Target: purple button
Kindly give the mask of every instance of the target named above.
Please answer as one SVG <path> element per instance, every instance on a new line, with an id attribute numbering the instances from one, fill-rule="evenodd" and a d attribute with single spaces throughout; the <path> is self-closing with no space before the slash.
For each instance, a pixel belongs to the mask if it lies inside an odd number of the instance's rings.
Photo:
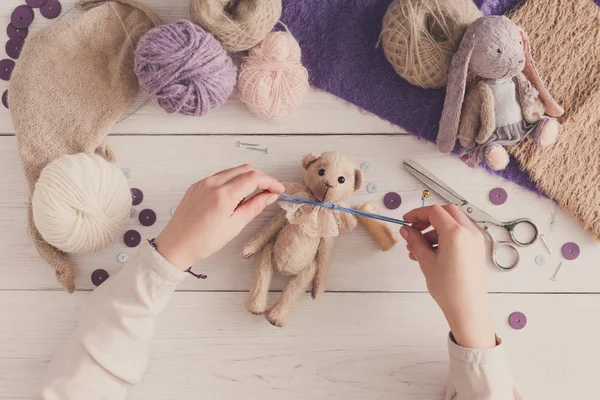
<path id="1" fill-rule="evenodd" d="M 8 109 L 9 109 L 8 98 L 8 90 L 7 90 L 3 93 L 2 98 L 2 104 Z"/>
<path id="2" fill-rule="evenodd" d="M 135 206 L 139 205 L 143 200 L 144 196 L 143 197 L 143 193 L 140 189 L 136 188 L 133 188 L 129 191 L 131 192 L 132 200 L 132 205 Z"/>
<path id="3" fill-rule="evenodd" d="M 12 23 L 8 25 L 7 30 L 7 34 L 10 39 L 18 39 L 25 40 L 25 39 L 28 35 L 28 30 L 29 29 L 25 28 L 20 29 L 16 27 L 12 24 Z"/>
<path id="4" fill-rule="evenodd" d="M 6 44 L 5 49 L 8 56 L 14 59 L 18 59 L 22 50 L 24 43 L 22 40 L 18 39 L 10 39 Z"/>
<path id="5" fill-rule="evenodd" d="M 401 197 L 398 193 L 394 192 L 390 192 L 385 195 L 383 200 L 384 204 L 387 209 L 394 210 L 400 207 L 402 201 Z"/>
<path id="6" fill-rule="evenodd" d="M 61 14 L 62 8 L 60 1 L 56 0 L 46 0 L 44 4 L 40 7 L 40 11 L 43 16 L 48 19 L 52 19 L 56 18 Z"/>
<path id="7" fill-rule="evenodd" d="M 139 232 L 135 230 L 130 230 L 125 233 L 123 238 L 124 242 L 127 246 L 131 248 L 135 247 L 139 245 L 141 241 L 141 236 Z"/>
<path id="8" fill-rule="evenodd" d="M 512 313 L 511 313 L 508 319 L 509 323 L 510 326 L 514 329 L 518 330 L 522 329 L 526 326 L 527 322 L 527 319 L 525 315 L 521 312 L 514 312 Z"/>
<path id="9" fill-rule="evenodd" d="M 26 2 L 30 7 L 34 8 L 38 8 L 42 6 L 43 6 L 46 1 L 47 0 L 26 0 Z"/>
<path id="10" fill-rule="evenodd" d="M 149 209 L 143 209 L 139 214 L 139 220 L 142 225 L 147 227 L 151 226 L 155 223 L 157 218 L 156 214 L 153 210 Z"/>
<path id="11" fill-rule="evenodd" d="M 5 81 L 9 81 L 16 63 L 12 60 L 8 59 L 4 59 L 0 61 L 0 79 Z"/>
<path id="12" fill-rule="evenodd" d="M 502 188 L 496 188 L 492 190 L 491 190 L 489 194 L 489 198 L 491 202 L 495 205 L 500 205 L 504 204 L 507 200 L 508 196 L 506 190 Z"/>
<path id="13" fill-rule="evenodd" d="M 14 10 L 11 16 L 11 22 L 15 27 L 20 29 L 27 28 L 30 26 L 34 19 L 34 13 L 33 9 L 29 6 L 25 5 L 21 5 Z"/>
<path id="14" fill-rule="evenodd" d="M 97 269 L 92 273 L 91 278 L 92 282 L 95 286 L 99 286 L 109 278 L 109 276 L 108 272 L 102 269 Z"/>
<path id="15" fill-rule="evenodd" d="M 580 254 L 580 248 L 576 243 L 572 242 L 567 242 L 569 243 L 564 244 L 562 248 L 562 254 L 565 259 L 570 260 L 574 260 L 578 258 Z"/>

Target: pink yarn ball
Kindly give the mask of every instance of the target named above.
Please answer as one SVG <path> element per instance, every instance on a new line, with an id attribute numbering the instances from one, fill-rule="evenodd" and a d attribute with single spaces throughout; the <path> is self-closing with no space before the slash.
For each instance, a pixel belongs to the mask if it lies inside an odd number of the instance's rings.
<path id="1" fill-rule="evenodd" d="M 307 70 L 301 65 L 301 49 L 294 37 L 289 32 L 272 32 L 260 43 L 249 51 L 249 55 L 243 59 L 238 80 L 239 97 L 256 115 L 269 120 L 280 120 L 285 119 L 291 115 L 301 103 L 309 87 Z"/>

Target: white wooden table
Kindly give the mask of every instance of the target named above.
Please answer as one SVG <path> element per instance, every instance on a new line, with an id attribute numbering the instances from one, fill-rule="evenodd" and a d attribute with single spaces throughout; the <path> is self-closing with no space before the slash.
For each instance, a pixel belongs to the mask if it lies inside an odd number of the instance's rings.
<path id="1" fill-rule="evenodd" d="M 300 159 L 308 152 L 334 150 L 347 152 L 357 163 L 368 161 L 372 166 L 364 181 L 378 184 L 378 192 L 370 194 L 363 189 L 351 200 L 354 206 L 370 200 L 383 211 L 382 196 L 389 191 L 398 191 L 404 200 L 400 209 L 385 213 L 397 217 L 419 205 L 423 187 L 402 168 L 401 160 L 412 157 L 479 206 L 501 219 L 529 216 L 540 225 L 553 252 L 550 256 L 540 243 L 522 251 L 522 266 L 509 273 L 487 266 L 494 318 L 499 335 L 506 341 L 518 387 L 527 399 L 599 399 L 597 378 L 600 353 L 600 246 L 554 203 L 480 170 L 469 170 L 457 159 L 439 154 L 433 145 L 404 134 L 402 130 L 326 93 L 312 90 L 293 120 L 282 126 L 256 119 L 234 95 L 226 105 L 201 118 L 168 115 L 151 101 L 139 109 L 146 98 L 141 94 L 127 112 L 131 115 L 116 125 L 110 138 L 121 166 L 131 169 L 130 186 L 142 189 L 145 196 L 142 206 L 156 210 L 159 222 L 147 229 L 131 218 L 129 225 L 147 238 L 155 236 L 166 223 L 188 185 L 220 169 L 247 162 L 282 180 L 301 179 Z M 254 272 L 254 260 L 245 263 L 238 257 L 243 243 L 275 214 L 275 206 L 251 224 L 241 236 L 196 269 L 209 275 L 208 281 L 186 280 L 159 321 L 150 364 L 142 385 L 131 390 L 130 399 L 246 398 L 251 399 L 433 399 L 442 397 L 447 369 L 445 319 L 428 295 L 418 266 L 408 260 L 404 244 L 382 254 L 362 227 L 337 239 L 326 295 L 314 302 L 307 296 L 298 303 L 286 328 L 279 329 L 244 311 L 244 303 Z M 118 252 L 133 253 L 120 242 L 95 255 L 78 257 L 77 293 L 70 295 L 60 290 L 52 270 L 38 256 L 26 232 L 26 201 L 28 195 L 9 112 L 0 108 L 0 399 L 26 399 L 56 349 L 76 326 L 80 305 L 93 289 L 89 275 L 101 267 L 113 274 L 128 265 L 117 262 Z M 147 0 L 168 22 L 187 16 L 186 0 Z M 566 262 L 555 283 L 549 279 L 562 258 L 559 249 L 566 241 L 578 242 L 583 252 L 577 260 Z M 509 192 L 509 201 L 501 207 L 490 204 L 487 193 L 499 185 Z M 529 323 L 519 332 L 508 327 L 507 316 L 516 310 L 526 313 Z M 8 25 L 10 13 L 23 0 L 3 0 L 0 5 L 0 26 Z M 237 148 L 237 140 L 251 141 L 270 147 L 269 155 Z M 52 23 L 37 14 L 32 29 L 37 30 Z M 547 257 L 546 265 L 535 265 L 534 258 L 541 253 Z M 273 291 L 281 290 L 283 279 L 274 280 Z M 72 8 L 73 0 L 63 0 L 64 11 Z M 427 203 L 442 202 L 434 194 Z M 72 10 L 65 18 L 73 18 L 80 12 Z M 1 81 L 0 92 L 8 85 Z"/>

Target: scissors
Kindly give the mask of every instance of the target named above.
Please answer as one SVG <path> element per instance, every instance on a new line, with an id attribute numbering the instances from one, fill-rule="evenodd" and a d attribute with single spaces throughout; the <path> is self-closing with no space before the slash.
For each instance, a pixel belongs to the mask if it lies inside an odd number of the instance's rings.
<path id="1" fill-rule="evenodd" d="M 473 222 L 489 236 L 492 244 L 492 260 L 497 267 L 503 270 L 511 270 L 519 265 L 520 257 L 518 247 L 526 247 L 535 243 L 539 237 L 539 230 L 536 224 L 531 220 L 526 218 L 522 218 L 506 222 L 501 222 L 473 205 L 416 162 L 409 160 L 404 162 L 404 165 L 410 173 L 438 194 L 461 209 Z M 516 260 L 513 265 L 506 266 L 499 263 L 496 257 L 498 250 L 503 247 L 508 247 L 516 256 Z M 521 241 L 515 235 L 515 228 L 521 224 L 528 225 L 533 229 L 534 233 L 533 237 L 528 241 Z M 490 224 L 506 229 L 510 236 L 510 241 L 499 241 L 495 239 L 489 227 Z"/>

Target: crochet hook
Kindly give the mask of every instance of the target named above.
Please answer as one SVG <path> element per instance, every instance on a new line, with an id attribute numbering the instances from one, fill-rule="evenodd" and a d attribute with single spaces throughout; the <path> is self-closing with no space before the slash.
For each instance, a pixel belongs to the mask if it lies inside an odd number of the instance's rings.
<path id="1" fill-rule="evenodd" d="M 285 193 L 280 193 L 280 198 L 277 200 L 280 201 L 298 203 L 307 204 L 327 208 L 365 217 L 379 220 L 396 224 L 411 226 L 408 222 L 398 219 L 393 218 L 358 210 L 342 207 L 332 203 L 327 203 L 319 202 L 307 199 L 297 196 Z"/>

